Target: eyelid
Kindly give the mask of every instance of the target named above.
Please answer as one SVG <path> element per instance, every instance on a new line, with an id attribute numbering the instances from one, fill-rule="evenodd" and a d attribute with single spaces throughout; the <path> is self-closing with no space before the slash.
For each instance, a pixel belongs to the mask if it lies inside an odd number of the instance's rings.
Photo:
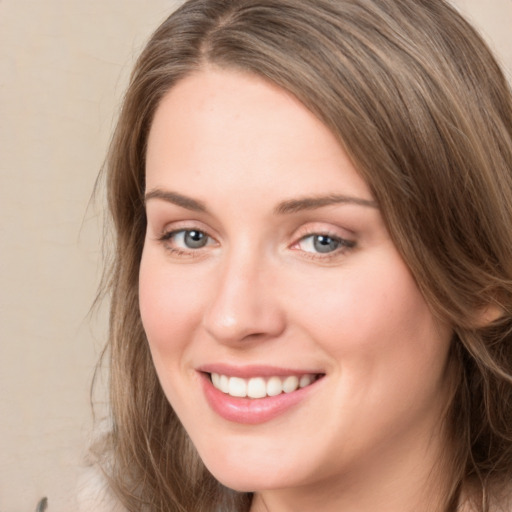
<path id="1" fill-rule="evenodd" d="M 353 240 L 350 240 L 339 235 L 331 233 L 324 231 L 318 231 L 302 236 L 295 241 L 292 245 L 295 245 L 311 237 L 319 236 L 327 237 L 339 241 L 344 246 L 350 248 L 354 247 L 357 243 Z"/>
<path id="2" fill-rule="evenodd" d="M 207 235 L 214 240 L 218 240 L 218 235 L 210 226 L 199 220 L 194 218 L 189 219 L 178 220 L 167 222 L 155 222 L 154 229 L 155 236 L 159 239 L 181 231 L 199 231 Z"/>
<path id="3" fill-rule="evenodd" d="M 315 235 L 324 235 L 347 241 L 354 241 L 356 237 L 356 233 L 349 229 L 336 226 L 330 223 L 312 222 L 302 226 L 296 230 L 293 236 L 294 240 L 298 241 L 308 236 Z"/>
<path id="4" fill-rule="evenodd" d="M 178 258 L 183 261 L 190 260 L 194 260 L 205 257 L 209 254 L 209 250 L 219 244 L 217 238 L 212 234 L 212 230 L 205 226 L 202 222 L 194 220 L 182 220 L 184 221 L 167 222 L 162 228 L 157 231 L 155 239 L 171 257 Z M 187 247 L 184 241 L 187 232 L 195 232 L 203 233 L 207 238 L 207 242 L 204 246 L 196 247 Z M 176 242 L 175 237 L 180 234 L 184 238 L 180 241 Z"/>
<path id="5" fill-rule="evenodd" d="M 166 241 L 170 240 L 178 234 L 182 233 L 191 232 L 196 232 L 200 233 L 204 235 L 209 239 L 217 243 L 216 239 L 205 230 L 193 227 L 183 227 L 185 228 L 180 228 L 165 230 L 159 237 L 159 241 Z"/>
<path id="6" fill-rule="evenodd" d="M 294 237 L 294 242 L 289 246 L 293 250 L 300 251 L 305 258 L 326 262 L 342 256 L 357 246 L 354 233 L 348 230 L 334 227 L 319 223 L 305 226 L 300 228 Z M 332 251 L 323 253 L 321 252 L 307 251 L 299 247 L 299 244 L 308 238 L 315 236 L 325 236 L 331 238 L 340 242 L 340 246 Z M 351 234 L 350 237 L 340 232 L 340 230 Z"/>

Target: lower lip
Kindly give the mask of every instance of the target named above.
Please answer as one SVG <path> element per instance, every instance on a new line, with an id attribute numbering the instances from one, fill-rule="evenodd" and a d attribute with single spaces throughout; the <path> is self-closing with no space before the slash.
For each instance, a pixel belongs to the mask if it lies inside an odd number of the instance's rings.
<path id="1" fill-rule="evenodd" d="M 233 397 L 222 392 L 213 386 L 208 375 L 202 373 L 202 379 L 203 389 L 207 400 L 213 411 L 223 418 L 229 421 L 241 424 L 260 424 L 271 420 L 281 415 L 298 404 L 307 397 L 312 390 L 317 385 L 318 381 L 290 393 L 282 393 L 276 396 L 256 399 Z"/>

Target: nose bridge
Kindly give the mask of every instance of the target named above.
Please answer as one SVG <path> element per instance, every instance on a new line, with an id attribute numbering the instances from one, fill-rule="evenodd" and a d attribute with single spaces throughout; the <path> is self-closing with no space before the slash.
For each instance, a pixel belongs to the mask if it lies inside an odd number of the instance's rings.
<path id="1" fill-rule="evenodd" d="M 259 339 L 277 336 L 284 327 L 284 317 L 280 308 L 278 299 L 272 291 L 272 274 L 270 262 L 249 243 L 234 248 L 227 253 L 220 266 L 216 286 L 212 293 L 210 301 L 203 318 L 204 326 L 211 336 L 223 343 L 236 343 L 250 337 Z"/>

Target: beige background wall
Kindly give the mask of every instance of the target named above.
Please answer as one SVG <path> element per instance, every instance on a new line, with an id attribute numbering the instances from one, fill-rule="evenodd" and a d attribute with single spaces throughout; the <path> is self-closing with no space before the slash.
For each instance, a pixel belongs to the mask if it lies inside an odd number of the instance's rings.
<path id="1" fill-rule="evenodd" d="M 89 383 L 106 328 L 102 315 L 88 316 L 100 273 L 99 206 L 88 206 L 96 175 L 100 167 L 132 61 L 148 35 L 179 0 L 0 0 L 0 512 L 30 512 L 42 496 L 49 497 L 49 512 L 74 511 L 72 498 L 90 427 Z M 457 5 L 472 18 L 499 53 L 507 69 L 512 71 L 512 0 L 457 0 Z"/>

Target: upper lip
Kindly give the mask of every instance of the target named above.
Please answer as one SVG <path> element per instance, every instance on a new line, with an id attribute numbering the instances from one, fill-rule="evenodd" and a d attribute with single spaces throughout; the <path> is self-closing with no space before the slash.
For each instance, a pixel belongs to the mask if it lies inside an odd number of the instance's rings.
<path id="1" fill-rule="evenodd" d="M 315 369 L 308 368 L 304 369 L 279 367 L 280 366 L 258 365 L 250 365 L 238 366 L 221 363 L 214 363 L 198 366 L 197 371 L 205 373 L 216 373 L 222 375 L 244 378 L 261 377 L 300 375 L 312 374 L 316 375 L 326 373 Z"/>

